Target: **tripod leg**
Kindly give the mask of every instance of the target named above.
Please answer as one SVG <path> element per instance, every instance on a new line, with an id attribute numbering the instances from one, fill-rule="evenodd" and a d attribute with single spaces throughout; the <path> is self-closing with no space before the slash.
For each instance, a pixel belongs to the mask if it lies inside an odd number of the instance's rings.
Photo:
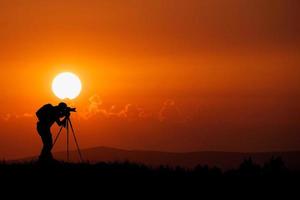
<path id="1" fill-rule="evenodd" d="M 73 134 L 74 139 L 77 149 L 80 159 L 81 162 L 83 162 L 82 154 L 81 153 L 78 142 L 77 143 L 77 138 L 76 138 L 74 130 L 72 124 L 71 120 L 70 119 L 68 120 Z"/>
<path id="2" fill-rule="evenodd" d="M 67 161 L 69 161 L 69 120 L 67 120 L 66 129 L 67 127 L 67 135 L 66 133 L 67 137 L 66 139 L 67 145 Z"/>
<path id="3" fill-rule="evenodd" d="M 62 125 L 56 137 L 52 146 L 52 148 L 53 148 L 57 141 L 60 135 L 63 128 L 63 127 Z"/>

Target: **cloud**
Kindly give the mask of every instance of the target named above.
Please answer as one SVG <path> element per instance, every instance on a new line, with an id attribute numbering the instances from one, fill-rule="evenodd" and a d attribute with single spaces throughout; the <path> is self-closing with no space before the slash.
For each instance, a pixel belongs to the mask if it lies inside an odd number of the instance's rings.
<path id="1" fill-rule="evenodd" d="M 170 99 L 164 101 L 162 106 L 157 113 L 146 112 L 145 109 L 135 104 L 129 103 L 124 106 L 112 105 L 108 107 L 104 105 L 102 99 L 97 94 L 90 97 L 88 106 L 85 112 L 81 113 L 81 116 L 85 119 L 89 119 L 92 117 L 102 118 L 115 119 L 123 119 L 131 121 L 141 119 L 148 119 L 152 118 L 161 122 L 170 122 L 181 123 L 186 121 L 186 119 L 176 104 L 174 100 Z"/>
<path id="2" fill-rule="evenodd" d="M 1 115 L 1 119 L 5 121 L 7 121 L 11 119 L 12 115 L 8 113 L 6 114 Z"/>
<path id="3" fill-rule="evenodd" d="M 136 105 L 132 104 L 128 104 L 126 105 L 125 105 L 124 109 L 120 111 L 119 115 L 122 117 L 126 118 L 130 120 L 133 120 L 141 118 L 145 118 L 147 116 L 144 110 Z"/>
<path id="4" fill-rule="evenodd" d="M 14 116 L 17 118 L 30 118 L 34 117 L 34 115 L 30 113 L 25 113 L 23 114 Z"/>
<path id="5" fill-rule="evenodd" d="M 127 104 L 123 107 L 119 107 L 115 105 L 111 105 L 109 108 L 105 108 L 103 104 L 103 102 L 97 93 L 96 95 L 91 96 L 89 99 L 89 104 L 86 112 L 83 112 L 81 115 L 83 118 L 88 119 L 92 117 L 97 115 L 98 117 L 101 116 L 105 118 L 121 118 L 126 119 L 133 120 L 146 117 L 147 116 L 144 110 L 136 105 L 132 104 Z"/>
<path id="6" fill-rule="evenodd" d="M 88 112 L 91 114 L 95 114 L 99 112 L 100 110 L 100 106 L 102 105 L 102 101 L 100 97 L 98 95 L 94 95 L 89 98 L 89 103 L 90 103 L 88 108 Z"/>
<path id="7" fill-rule="evenodd" d="M 24 113 L 23 116 L 26 117 L 33 117 L 34 115 L 30 113 Z"/>
<path id="8" fill-rule="evenodd" d="M 86 110 L 83 112 L 79 113 L 80 116 L 85 119 L 89 119 L 89 118 L 94 116 L 100 113 L 101 113 L 105 116 L 107 115 L 107 111 L 105 109 L 101 108 L 102 104 L 103 104 L 101 99 L 99 95 L 97 94 L 95 94 L 88 99 L 89 103 Z"/>
<path id="9" fill-rule="evenodd" d="M 17 119 L 30 118 L 34 117 L 34 115 L 30 113 L 17 114 L 5 113 L 7 114 L 3 114 L 0 116 L 0 120 L 1 119 L 4 121 L 8 121 Z"/>
<path id="10" fill-rule="evenodd" d="M 169 99 L 164 102 L 163 105 L 158 113 L 158 117 L 159 121 L 163 122 L 167 121 L 168 122 L 184 122 L 184 118 L 181 113 L 174 100 Z"/>

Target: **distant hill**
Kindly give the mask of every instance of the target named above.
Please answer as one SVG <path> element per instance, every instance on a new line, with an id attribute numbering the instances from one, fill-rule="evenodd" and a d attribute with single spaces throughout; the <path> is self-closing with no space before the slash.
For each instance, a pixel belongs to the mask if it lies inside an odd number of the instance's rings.
<path id="1" fill-rule="evenodd" d="M 226 152 L 218 152 L 210 151 L 196 152 L 178 153 L 166 152 L 152 151 L 130 150 L 126 150 L 104 147 L 94 147 L 96 148 L 83 149 L 82 152 L 84 160 L 94 163 L 103 161 L 106 162 L 121 161 L 119 162 L 127 161 L 144 164 L 156 167 L 160 165 L 167 165 L 172 167 L 177 166 L 181 166 L 187 168 L 192 168 L 199 164 L 201 165 L 216 166 L 223 169 L 230 169 L 238 167 L 241 162 L 246 158 L 251 157 L 256 163 L 261 165 L 266 162 L 269 161 L 272 156 L 280 156 L 283 160 L 289 169 L 300 169 L 300 151 L 282 152 L 272 152 L 250 153 Z M 66 160 L 66 152 L 57 152 L 53 154 L 55 158 L 61 160 Z M 78 162 L 79 160 L 77 151 L 70 151 L 70 161 Z M 25 159 L 33 159 L 33 157 Z"/>

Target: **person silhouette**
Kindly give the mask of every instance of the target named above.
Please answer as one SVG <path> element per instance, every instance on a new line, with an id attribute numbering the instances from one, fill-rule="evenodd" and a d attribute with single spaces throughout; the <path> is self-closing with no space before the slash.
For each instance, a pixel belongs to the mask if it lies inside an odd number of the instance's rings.
<path id="1" fill-rule="evenodd" d="M 53 145 L 53 141 L 52 137 L 51 130 L 52 125 L 56 122 L 59 126 L 66 126 L 66 122 L 68 117 L 69 117 L 66 111 L 68 107 L 65 103 L 61 102 L 56 106 L 50 105 L 52 104 L 47 104 L 41 107 L 36 113 L 38 119 L 37 126 L 37 130 L 42 140 L 43 146 L 39 157 L 39 161 L 44 162 L 52 161 L 54 160 L 51 152 Z M 64 117 L 63 121 L 60 119 Z"/>

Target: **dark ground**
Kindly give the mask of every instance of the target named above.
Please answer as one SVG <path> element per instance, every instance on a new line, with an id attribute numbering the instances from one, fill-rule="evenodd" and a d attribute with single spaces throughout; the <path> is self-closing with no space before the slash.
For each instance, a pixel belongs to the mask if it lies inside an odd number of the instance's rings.
<path id="1" fill-rule="evenodd" d="M 280 158 L 273 158 L 268 162 L 261 166 L 256 164 L 249 158 L 242 163 L 237 169 L 223 171 L 216 167 L 200 166 L 188 170 L 180 167 L 172 168 L 163 166 L 155 168 L 148 167 L 143 165 L 126 162 L 120 163 L 99 163 L 95 164 L 83 163 L 72 163 L 60 162 L 43 164 L 34 161 L 23 163 L 8 163 L 2 162 L 0 165 L 0 178 L 1 188 L 29 188 L 34 192 L 38 191 L 51 192 L 69 192 L 73 195 L 83 191 L 91 194 L 95 192 L 103 194 L 109 191 L 114 191 L 109 195 L 117 195 L 123 192 L 135 194 L 142 192 L 149 195 L 157 194 L 157 192 L 172 195 L 176 194 L 187 195 L 201 195 L 205 193 L 212 195 L 219 195 L 225 193 L 232 193 L 236 194 L 240 192 L 254 194 L 263 192 L 269 195 L 273 195 L 278 193 L 282 193 L 286 195 L 298 190 L 300 185 L 300 171 L 292 171 L 286 168 L 283 162 Z"/>

